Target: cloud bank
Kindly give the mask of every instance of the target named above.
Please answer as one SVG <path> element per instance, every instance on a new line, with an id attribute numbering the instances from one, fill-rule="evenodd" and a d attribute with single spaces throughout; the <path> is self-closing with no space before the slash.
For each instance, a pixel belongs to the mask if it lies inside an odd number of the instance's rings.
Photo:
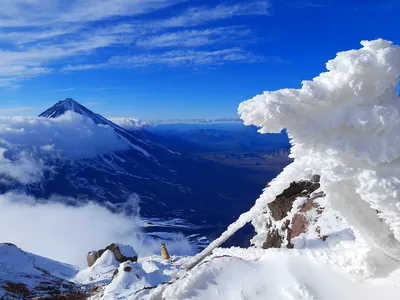
<path id="1" fill-rule="evenodd" d="M 0 117 L 0 174 L 9 179 L 13 179 L 25 184 L 38 181 L 43 177 L 44 173 L 52 171 L 52 165 L 61 160 L 72 160 L 89 158 L 106 153 L 129 149 L 128 143 L 118 137 L 113 129 L 107 126 L 101 125 L 97 125 L 90 119 L 73 112 L 68 112 L 58 118 L 51 119 L 36 117 Z"/>
<path id="2" fill-rule="evenodd" d="M 117 242 L 132 245 L 140 255 L 159 253 L 159 241 L 140 231 L 139 205 L 138 196 L 132 197 L 126 202 L 118 205 L 107 203 L 103 207 L 91 201 L 52 195 L 51 199 L 38 199 L 14 191 L 0 195 L 0 242 L 11 242 L 28 251 L 57 260 L 73 264 L 85 264 L 87 251 L 103 248 L 113 242 Z M 120 138 L 110 126 L 96 125 L 91 119 L 72 112 L 67 112 L 59 117 L 52 119 L 37 117 L 0 117 L 0 187 L 10 191 L 14 180 L 24 184 L 39 182 L 48 172 L 57 172 L 53 167 L 77 160 L 90 158 L 106 153 L 125 150 L 131 147 L 126 140 Z M 193 253 L 193 249 L 185 238 L 178 234 L 170 234 L 168 243 L 172 253 L 181 254 Z"/>
<path id="3" fill-rule="evenodd" d="M 151 123 L 147 121 L 143 121 L 135 118 L 130 118 L 116 117 L 114 118 L 107 118 L 110 120 L 114 123 L 127 130 L 136 130 L 149 126 L 151 126 Z"/>
<path id="4" fill-rule="evenodd" d="M 156 127 L 157 125 L 174 124 L 227 124 L 231 123 L 236 124 L 241 124 L 244 122 L 238 118 L 230 118 L 208 119 L 175 119 L 159 120 L 155 120 L 145 121 L 134 118 L 125 117 L 110 117 L 112 118 L 107 118 L 116 124 L 128 130 L 136 130 L 151 126 Z"/>
<path id="5" fill-rule="evenodd" d="M 71 264 L 86 265 L 86 255 L 89 251 L 103 248 L 113 242 L 117 242 L 132 245 L 139 255 L 148 255 L 159 253 L 160 245 L 158 241 L 141 232 L 140 227 L 140 220 L 138 216 L 127 216 L 122 213 L 118 214 L 112 213 L 105 208 L 91 202 L 85 204 L 81 206 L 67 206 L 63 203 L 63 197 L 52 200 L 38 199 L 25 195 L 13 193 L 0 194 L 0 241 L 13 243 L 25 250 L 33 253 Z M 193 254 L 193 249 L 185 238 L 178 234 L 172 234 L 168 246 L 172 254 Z"/>

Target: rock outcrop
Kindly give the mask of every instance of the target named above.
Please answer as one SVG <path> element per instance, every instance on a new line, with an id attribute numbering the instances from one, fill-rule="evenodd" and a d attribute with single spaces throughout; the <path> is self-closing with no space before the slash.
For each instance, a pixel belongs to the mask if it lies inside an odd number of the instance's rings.
<path id="1" fill-rule="evenodd" d="M 114 255 L 116 260 L 121 263 L 127 261 L 136 262 L 138 258 L 137 254 L 131 246 L 114 243 L 112 243 L 105 248 L 97 251 L 92 251 L 87 254 L 87 262 L 89 267 L 93 266 L 97 259 L 99 259 L 104 252 L 108 250 L 110 250 Z"/>
<path id="2" fill-rule="evenodd" d="M 99 252 L 97 251 L 90 251 L 87 255 L 87 262 L 89 267 L 93 266 L 97 260 L 99 257 L 100 259 Z"/>
<path id="3" fill-rule="evenodd" d="M 311 224 L 315 222 L 321 214 L 324 208 L 317 201 L 325 196 L 322 191 L 316 191 L 320 188 L 319 179 L 319 175 L 314 175 L 311 180 L 307 180 L 296 182 L 292 182 L 288 188 L 284 190 L 281 194 L 277 196 L 275 200 L 269 204 L 266 212 L 267 216 L 267 221 L 268 233 L 267 238 L 263 245 L 263 248 L 279 248 L 283 246 L 290 248 L 294 248 L 292 240 L 308 230 Z M 327 238 L 324 236 L 319 237 L 323 240 Z"/>
<path id="4" fill-rule="evenodd" d="M 165 244 L 166 243 L 161 243 L 161 250 L 162 258 L 165 260 L 169 260 L 170 258 L 170 256 Z"/>

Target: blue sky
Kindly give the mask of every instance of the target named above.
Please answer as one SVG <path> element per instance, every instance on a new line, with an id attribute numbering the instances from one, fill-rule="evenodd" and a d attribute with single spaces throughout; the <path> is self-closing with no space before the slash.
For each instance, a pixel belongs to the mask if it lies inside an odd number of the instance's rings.
<path id="1" fill-rule="evenodd" d="M 397 21 L 400 9 L 400 0 L 379 1 L 355 0 L 275 0 L 233 1 L 149 0 L 0 0 L 0 115 L 36 115 L 59 100 L 70 96 L 95 111 L 107 116 L 147 119 L 196 118 L 216 118 L 235 117 L 238 103 L 264 91 L 287 87 L 300 87 L 302 79 L 310 79 L 325 70 L 325 62 L 339 51 L 360 47 L 360 40 L 384 38 L 400 44 Z"/>

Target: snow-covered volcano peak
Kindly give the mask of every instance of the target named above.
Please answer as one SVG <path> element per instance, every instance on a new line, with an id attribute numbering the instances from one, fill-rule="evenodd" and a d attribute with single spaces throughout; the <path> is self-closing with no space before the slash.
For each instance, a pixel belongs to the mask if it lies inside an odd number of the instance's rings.
<path id="1" fill-rule="evenodd" d="M 64 114 L 68 111 L 71 111 L 89 118 L 93 120 L 94 123 L 99 124 L 107 125 L 111 126 L 115 128 L 121 129 L 121 128 L 107 119 L 100 115 L 90 110 L 73 99 L 71 98 L 66 98 L 65 100 L 61 100 L 51 107 L 45 111 L 40 114 L 39 117 L 52 118 L 56 118 Z"/>
<path id="2" fill-rule="evenodd" d="M 48 109 L 39 115 L 40 117 L 55 118 L 63 114 L 68 111 L 72 111 L 77 113 L 83 115 L 91 117 L 96 114 L 91 111 L 76 101 L 70 98 L 66 98 L 65 100 L 62 100 L 58 102 L 53 106 Z"/>

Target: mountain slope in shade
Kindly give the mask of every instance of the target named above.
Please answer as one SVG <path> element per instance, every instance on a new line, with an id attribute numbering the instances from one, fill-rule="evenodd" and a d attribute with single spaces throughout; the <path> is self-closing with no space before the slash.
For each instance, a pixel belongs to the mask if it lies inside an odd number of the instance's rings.
<path id="1" fill-rule="evenodd" d="M 78 205 L 90 200 L 106 206 L 115 211 L 135 214 L 139 203 L 141 217 L 150 221 L 144 230 L 158 236 L 162 236 L 156 232 L 180 232 L 200 239 L 204 235 L 213 238 L 228 224 L 234 220 L 237 216 L 251 207 L 264 185 L 251 180 L 252 171 L 245 171 L 203 160 L 181 152 L 177 152 L 166 147 L 144 131 L 131 132 L 122 128 L 71 99 L 66 99 L 42 113 L 40 117 L 55 118 L 71 111 L 91 119 L 94 123 L 112 128 L 117 136 L 129 145 L 129 149 L 98 155 L 92 158 L 52 161 L 52 172 L 46 172 L 40 181 L 28 184 L 21 184 L 8 178 L 8 184 L 0 183 L 0 193 L 16 190 L 43 199 L 48 199 L 54 195 L 70 197 L 67 201 L 72 205 Z M 276 176 L 276 171 L 268 175 L 265 182 Z M 73 136 L 65 136 L 65 139 L 73 139 Z"/>

